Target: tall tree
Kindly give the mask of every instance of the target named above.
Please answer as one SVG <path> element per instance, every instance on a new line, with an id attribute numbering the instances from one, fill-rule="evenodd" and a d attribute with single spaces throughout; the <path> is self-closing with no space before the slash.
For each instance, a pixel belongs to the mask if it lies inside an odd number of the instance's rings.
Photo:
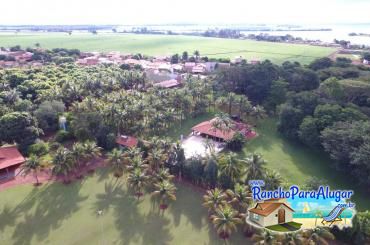
<path id="1" fill-rule="evenodd" d="M 123 175 L 124 169 L 123 152 L 120 150 L 115 148 L 107 155 L 108 157 L 108 161 L 111 166 L 114 175 L 117 179 L 119 178 Z"/>
<path id="2" fill-rule="evenodd" d="M 130 171 L 128 176 L 127 181 L 129 187 L 133 188 L 134 192 L 138 199 L 143 195 L 143 191 L 142 190 L 148 183 L 149 178 L 142 169 L 138 168 L 136 168 L 131 171 Z"/>
<path id="3" fill-rule="evenodd" d="M 160 200 L 160 209 L 164 211 L 164 210 L 168 208 L 168 202 L 171 201 L 175 201 L 176 199 L 176 188 L 172 183 L 167 181 L 162 181 L 164 182 L 159 182 L 155 184 L 154 183 L 155 190 L 153 193 L 154 196 L 158 196 Z"/>
<path id="4" fill-rule="evenodd" d="M 242 223 L 242 221 L 238 216 L 238 212 L 232 209 L 231 206 L 227 205 L 216 209 L 216 210 L 215 214 L 211 216 L 212 223 L 213 223 L 215 227 L 220 238 L 226 241 L 234 231 L 237 231 L 237 225 Z"/>
<path id="5" fill-rule="evenodd" d="M 21 167 L 21 170 L 22 174 L 27 175 L 32 172 L 34 174 L 36 181 L 36 185 L 37 187 L 40 183 L 39 184 L 38 174 L 41 168 L 41 166 L 40 159 L 35 155 L 31 155 Z"/>
<path id="6" fill-rule="evenodd" d="M 247 180 L 254 180 L 265 177 L 264 176 L 265 172 L 264 164 L 265 166 L 266 162 L 262 157 L 263 156 L 257 153 L 253 153 L 246 157 L 245 159 L 241 160 L 245 164 Z"/>
<path id="7" fill-rule="evenodd" d="M 37 120 L 28 113 L 24 112 L 11 112 L 0 117 L 0 140 L 11 144 L 15 142 L 19 144 L 21 151 L 25 151 L 27 147 L 33 143 L 42 133 L 42 130 L 38 128 Z"/>
<path id="8" fill-rule="evenodd" d="M 53 165 L 52 172 L 55 175 L 62 175 L 64 179 L 65 184 L 66 183 L 70 182 L 70 179 L 68 177 L 73 168 L 73 163 L 71 159 L 71 155 L 69 150 L 65 148 L 61 147 L 54 153 L 52 161 Z"/>
<path id="9" fill-rule="evenodd" d="M 208 208 L 208 212 L 210 213 L 214 213 L 215 212 L 217 208 L 226 204 L 226 194 L 221 190 L 217 188 L 211 190 L 207 190 L 206 194 L 203 197 L 203 206 Z"/>

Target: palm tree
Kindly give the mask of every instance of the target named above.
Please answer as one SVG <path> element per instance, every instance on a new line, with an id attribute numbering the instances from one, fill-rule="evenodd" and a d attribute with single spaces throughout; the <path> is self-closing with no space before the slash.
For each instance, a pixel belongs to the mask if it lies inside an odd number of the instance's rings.
<path id="1" fill-rule="evenodd" d="M 216 116 L 212 121 L 212 125 L 213 129 L 217 129 L 222 131 L 223 132 L 229 132 L 233 126 L 233 122 L 232 121 L 228 115 L 224 113 L 220 113 L 216 115 Z"/>
<path id="2" fill-rule="evenodd" d="M 65 183 L 68 183 L 70 180 L 66 178 L 72 169 L 73 167 L 73 161 L 71 160 L 71 156 L 69 150 L 65 148 L 61 147 L 62 148 L 57 149 L 53 157 L 52 163 L 53 163 L 52 173 L 55 175 L 62 175 Z"/>
<path id="3" fill-rule="evenodd" d="M 252 107 L 252 108 L 249 114 L 255 119 L 255 123 L 261 119 L 265 118 L 266 116 L 266 112 L 262 106 L 257 105 L 257 106 Z"/>
<path id="4" fill-rule="evenodd" d="M 145 170 L 149 167 L 148 166 L 143 159 L 141 155 L 137 155 L 135 156 L 129 160 L 128 164 L 127 166 L 125 161 L 125 166 L 126 166 L 128 171 L 131 171 L 137 168 L 140 168 L 141 170 Z"/>
<path id="5" fill-rule="evenodd" d="M 165 168 L 161 168 L 158 172 L 155 172 L 153 177 L 155 182 L 171 181 L 174 177 L 174 175 L 172 175 L 169 173 L 169 169 Z"/>
<path id="6" fill-rule="evenodd" d="M 230 236 L 232 232 L 237 230 L 237 226 L 238 224 L 242 224 L 242 220 L 238 217 L 238 212 L 234 210 L 231 206 L 227 205 L 226 206 L 222 206 L 216 210 L 215 214 L 211 216 L 212 223 L 213 223 L 215 227 L 220 238 L 224 240 L 226 244 L 226 238 L 227 240 Z"/>
<path id="7" fill-rule="evenodd" d="M 130 171 L 129 176 L 128 174 L 127 182 L 129 186 L 129 187 L 133 188 L 134 192 L 138 199 L 143 195 L 142 189 L 144 188 L 144 187 L 148 182 L 149 177 L 139 168 L 135 168 L 134 170 Z"/>
<path id="8" fill-rule="evenodd" d="M 76 168 L 78 173 L 77 174 L 80 178 L 81 174 L 79 170 L 82 164 L 82 158 L 83 160 L 86 156 L 85 152 L 85 148 L 83 144 L 78 142 L 73 144 L 70 154 L 73 166 Z"/>
<path id="9" fill-rule="evenodd" d="M 244 114 L 248 113 L 252 110 L 252 106 L 251 103 L 246 96 L 242 95 L 239 95 L 238 98 L 239 116 L 239 117 L 241 120 L 244 116 Z"/>
<path id="10" fill-rule="evenodd" d="M 114 175 L 117 179 L 118 182 L 118 178 L 120 178 L 123 174 L 124 170 L 123 155 L 122 151 L 116 148 L 115 148 L 107 155 L 109 164 L 110 164 Z"/>
<path id="11" fill-rule="evenodd" d="M 84 142 L 83 146 L 85 150 L 85 152 L 86 160 L 88 161 L 94 158 L 99 157 L 101 156 L 101 152 L 102 148 L 97 145 L 95 141 L 88 141 Z"/>
<path id="12" fill-rule="evenodd" d="M 167 181 L 162 181 L 164 182 L 161 182 L 154 184 L 155 190 L 153 193 L 154 196 L 158 196 L 160 200 L 160 209 L 164 211 L 168 206 L 167 202 L 173 200 L 171 201 L 175 201 L 176 199 L 176 187 L 171 183 Z"/>
<path id="13" fill-rule="evenodd" d="M 36 179 L 36 186 L 40 185 L 38 177 L 38 172 L 39 172 L 41 168 L 40 159 L 35 155 L 31 155 L 21 167 L 21 171 L 24 175 L 28 175 L 32 171 Z"/>
<path id="14" fill-rule="evenodd" d="M 215 212 L 216 209 L 226 204 L 226 197 L 225 193 L 223 193 L 221 189 L 215 188 L 215 189 L 206 191 L 208 192 L 203 197 L 203 206 L 208 208 L 208 212 L 211 213 Z"/>
<path id="15" fill-rule="evenodd" d="M 281 186 L 283 182 L 283 178 L 281 176 L 277 171 L 273 170 L 266 170 L 264 177 L 265 185 L 265 189 L 268 190 L 274 190 Z"/>
<path id="16" fill-rule="evenodd" d="M 316 228 L 308 230 L 303 233 L 303 236 L 307 238 L 309 243 L 310 244 L 325 245 L 330 244 L 326 241 L 329 240 L 334 240 L 335 238 L 333 234 L 325 227 L 316 227 Z"/>
<path id="17" fill-rule="evenodd" d="M 230 201 L 231 203 L 235 203 L 238 208 L 238 212 L 241 213 L 245 214 L 250 203 L 251 199 L 251 195 L 249 190 L 247 186 L 237 183 L 234 187 L 234 190 L 230 190 L 230 189 L 226 191 L 227 194 L 231 200 Z"/>
<path id="18" fill-rule="evenodd" d="M 323 216 L 323 214 L 321 210 L 316 210 L 315 213 L 315 226 L 317 226 L 317 219 Z"/>
<path id="19" fill-rule="evenodd" d="M 153 148 L 149 153 L 147 159 L 148 162 L 150 167 L 151 167 L 152 171 L 156 171 L 157 170 L 163 166 L 166 159 L 167 158 L 165 153 L 164 153 L 162 149 L 157 148 Z"/>
<path id="20" fill-rule="evenodd" d="M 262 157 L 260 154 L 254 153 L 244 158 L 246 159 L 240 160 L 246 164 L 247 180 L 251 180 L 261 178 L 264 176 L 265 170 L 264 166 L 266 163 L 266 162 Z"/>
<path id="21" fill-rule="evenodd" d="M 196 58 L 196 60 L 198 60 L 200 55 L 200 52 L 197 50 L 194 51 L 194 55 Z"/>
<path id="22" fill-rule="evenodd" d="M 232 183 L 236 183 L 240 178 L 242 175 L 244 171 L 244 167 L 241 161 L 237 158 L 237 154 L 232 152 L 229 153 L 221 155 L 218 162 L 220 175 L 223 175 L 228 177 Z"/>

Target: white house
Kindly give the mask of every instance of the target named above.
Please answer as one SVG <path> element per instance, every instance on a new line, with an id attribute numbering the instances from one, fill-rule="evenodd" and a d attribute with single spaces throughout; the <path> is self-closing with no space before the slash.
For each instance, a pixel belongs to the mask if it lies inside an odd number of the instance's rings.
<path id="1" fill-rule="evenodd" d="M 264 227 L 280 224 L 291 222 L 293 221 L 293 215 L 294 211 L 286 201 L 285 199 L 270 199 L 256 204 L 254 208 L 249 209 L 249 215 L 248 217 L 250 221 Z"/>
<path id="2" fill-rule="evenodd" d="M 363 62 L 363 64 L 367 65 L 370 64 L 370 62 L 368 60 L 364 59 Z"/>

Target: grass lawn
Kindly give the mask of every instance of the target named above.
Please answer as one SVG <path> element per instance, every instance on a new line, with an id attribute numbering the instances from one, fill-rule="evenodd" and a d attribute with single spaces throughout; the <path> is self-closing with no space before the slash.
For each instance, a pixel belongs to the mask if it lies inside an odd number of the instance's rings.
<path id="1" fill-rule="evenodd" d="M 273 231 L 284 232 L 288 232 L 293 230 L 291 229 L 289 229 L 283 226 L 278 224 L 279 225 L 267 226 L 266 228 Z M 288 226 L 292 227 L 296 229 L 295 231 L 300 229 L 302 225 L 302 224 L 294 222 L 289 222 L 285 224 L 290 225 Z"/>
<path id="2" fill-rule="evenodd" d="M 293 222 L 289 222 L 286 224 L 290 224 L 289 225 L 294 227 L 298 229 L 303 225 L 301 223 Z"/>
<path id="3" fill-rule="evenodd" d="M 240 40 L 186 36 L 152 35 L 128 34 L 99 34 L 97 35 L 76 33 L 70 36 L 65 33 L 32 33 L 30 34 L 20 33 L 18 34 L 0 34 L 0 46 L 7 47 L 17 45 L 24 47 L 34 47 L 35 43 L 40 43 L 42 48 L 76 48 L 85 51 L 120 51 L 126 53 L 140 53 L 148 55 L 171 55 L 177 53 L 181 54 L 183 51 L 187 51 L 191 54 L 195 50 L 199 50 L 201 55 L 206 55 L 210 57 L 225 58 L 233 58 L 240 55 L 247 59 L 269 59 L 274 62 L 281 63 L 288 60 L 300 62 L 306 64 L 316 58 L 327 56 L 336 50 L 334 48 L 330 48 L 305 45 L 265 42 L 261 42 L 249 40 Z"/>
<path id="4" fill-rule="evenodd" d="M 120 183 L 117 188 L 113 187 L 116 179 L 112 179 L 112 175 L 107 173 L 107 169 L 101 169 L 92 176 L 86 178 L 81 181 L 66 185 L 59 183 L 54 183 L 36 188 L 30 185 L 16 187 L 1 192 L 0 207 L 0 245 L 53 244 L 150 244 L 223 244 L 208 221 L 207 210 L 201 205 L 202 199 L 202 194 L 195 191 L 188 187 L 178 186 L 177 201 L 171 204 L 169 208 L 163 215 L 158 212 L 159 208 L 152 203 L 148 194 L 142 200 L 138 201 L 132 195 L 128 194 L 124 183 Z M 248 240 L 240 232 L 233 234 L 230 244 L 248 244 Z M 99 218 L 96 211 L 103 210 L 103 215 Z"/>

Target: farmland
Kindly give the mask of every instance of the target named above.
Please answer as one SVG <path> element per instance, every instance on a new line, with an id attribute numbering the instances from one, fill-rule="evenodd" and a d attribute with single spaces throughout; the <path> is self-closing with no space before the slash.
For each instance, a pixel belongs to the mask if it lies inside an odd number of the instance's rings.
<path id="1" fill-rule="evenodd" d="M 319 57 L 327 56 L 336 50 L 333 48 L 319 47 L 315 46 L 292 44 L 253 41 L 249 40 L 241 40 L 184 36 L 156 35 L 124 34 L 100 34 L 96 35 L 88 34 L 75 34 L 69 35 L 64 33 L 30 34 L 4 34 L 0 35 L 0 46 L 6 47 L 13 46 L 17 44 L 23 47 L 33 47 L 37 42 L 44 48 L 76 48 L 85 51 L 119 51 L 125 53 L 141 53 L 147 55 L 171 55 L 177 53 L 181 54 L 184 51 L 192 52 L 199 49 L 201 55 L 210 57 L 221 58 L 232 58 L 236 56 L 242 56 L 248 60 L 253 59 L 257 59 L 261 60 L 268 59 L 279 64 L 285 61 L 297 61 L 303 64 L 306 64 Z"/>

